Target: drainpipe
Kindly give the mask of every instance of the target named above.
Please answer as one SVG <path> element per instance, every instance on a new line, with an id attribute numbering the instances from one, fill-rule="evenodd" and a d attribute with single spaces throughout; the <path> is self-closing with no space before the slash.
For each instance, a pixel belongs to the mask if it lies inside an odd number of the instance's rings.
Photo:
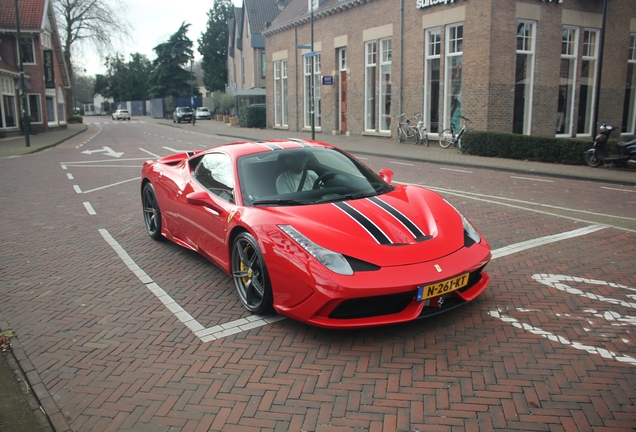
<path id="1" fill-rule="evenodd" d="M 400 83 L 399 88 L 398 113 L 395 113 L 398 115 L 402 113 L 402 101 L 403 79 L 403 69 L 404 61 L 403 63 L 404 37 L 404 0 L 400 0 L 400 50 L 399 63 L 400 73 L 399 77 Z"/>

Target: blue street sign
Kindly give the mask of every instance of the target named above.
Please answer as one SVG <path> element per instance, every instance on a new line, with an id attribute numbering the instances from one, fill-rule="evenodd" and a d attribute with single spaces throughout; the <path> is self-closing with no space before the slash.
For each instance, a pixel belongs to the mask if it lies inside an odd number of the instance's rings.
<path id="1" fill-rule="evenodd" d="M 311 46 L 309 45 L 299 45 L 298 44 L 297 49 L 311 49 Z"/>
<path id="2" fill-rule="evenodd" d="M 308 58 L 316 56 L 318 54 L 314 51 L 304 54 L 304 57 Z"/>
<path id="3" fill-rule="evenodd" d="M 333 85 L 333 77 L 331 76 L 322 76 L 322 85 Z"/>

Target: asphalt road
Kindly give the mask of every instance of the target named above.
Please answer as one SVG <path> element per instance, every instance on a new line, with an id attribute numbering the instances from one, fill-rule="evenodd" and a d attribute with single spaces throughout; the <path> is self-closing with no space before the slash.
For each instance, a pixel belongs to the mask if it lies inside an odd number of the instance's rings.
<path id="1" fill-rule="evenodd" d="M 373 168 L 391 167 L 396 182 L 421 184 L 439 191 L 480 229 L 493 248 L 493 259 L 487 269 L 492 278 L 491 286 L 472 304 L 446 314 L 408 324 L 355 331 L 327 331 L 279 317 L 253 318 L 242 308 L 229 277 L 197 254 L 167 242 L 153 242 L 144 231 L 139 196 L 139 174 L 143 160 L 184 150 L 217 146 L 233 139 L 190 126 L 175 127 L 168 122 L 118 122 L 96 118 L 86 132 L 54 148 L 15 159 L 0 159 L 1 187 L 0 312 L 19 336 L 20 343 L 33 368 L 29 377 L 39 383 L 38 394 L 48 400 L 47 411 L 56 430 L 91 431 L 289 430 L 294 431 L 531 430 L 536 431 L 633 430 L 636 423 L 636 279 L 632 268 L 636 254 L 636 193 L 634 187 L 536 174 L 382 157 L 360 152 L 361 158 Z"/>

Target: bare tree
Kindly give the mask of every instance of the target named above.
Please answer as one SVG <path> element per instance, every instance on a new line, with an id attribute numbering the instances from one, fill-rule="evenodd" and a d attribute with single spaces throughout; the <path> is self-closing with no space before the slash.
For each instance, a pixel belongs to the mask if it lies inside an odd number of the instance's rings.
<path id="1" fill-rule="evenodd" d="M 98 54 L 103 56 L 113 50 L 113 40 L 124 40 L 130 37 L 128 30 L 129 26 L 125 18 L 125 2 L 110 2 L 106 0 L 53 0 L 53 4 L 63 46 L 65 59 L 70 69 L 70 82 L 74 83 L 74 75 L 72 57 L 74 51 L 84 44 L 88 44 L 95 48 Z"/>

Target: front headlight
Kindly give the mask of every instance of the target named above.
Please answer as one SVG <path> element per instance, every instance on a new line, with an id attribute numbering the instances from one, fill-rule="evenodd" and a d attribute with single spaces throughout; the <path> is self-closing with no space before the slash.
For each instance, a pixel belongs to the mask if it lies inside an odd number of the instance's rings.
<path id="1" fill-rule="evenodd" d="M 279 225 L 279 228 L 292 238 L 293 240 L 326 267 L 336 273 L 343 275 L 353 275 L 353 270 L 343 255 L 324 248 L 316 244 L 290 225 Z"/>
<path id="2" fill-rule="evenodd" d="M 449 202 L 445 198 L 444 201 L 454 209 L 460 216 L 462 220 L 463 227 L 465 235 L 469 237 L 474 243 L 480 243 L 481 239 L 480 235 L 477 231 L 467 219 Z M 467 244 L 468 247 L 471 244 Z"/>
<path id="3" fill-rule="evenodd" d="M 463 227 L 466 234 L 472 240 L 476 243 L 480 243 L 481 239 L 479 234 L 475 228 L 472 225 L 464 216 L 460 214 L 462 218 Z"/>

